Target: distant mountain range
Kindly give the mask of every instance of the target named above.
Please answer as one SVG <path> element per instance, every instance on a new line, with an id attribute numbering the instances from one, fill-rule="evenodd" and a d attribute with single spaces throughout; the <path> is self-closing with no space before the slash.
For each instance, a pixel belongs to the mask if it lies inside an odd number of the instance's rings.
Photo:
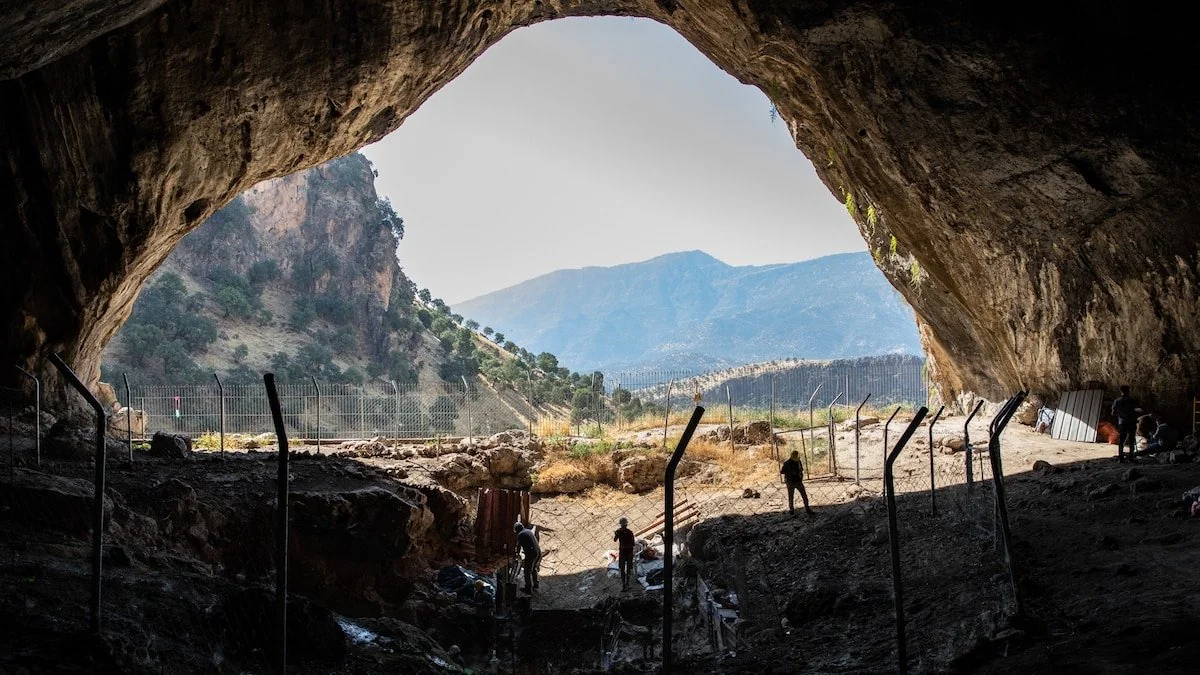
<path id="1" fill-rule="evenodd" d="M 702 251 L 667 254 L 640 263 L 557 271 L 454 305 L 458 313 L 492 327 L 535 352 L 549 351 L 574 370 L 628 370 L 650 368 L 709 369 L 789 357 L 828 359 L 898 353 L 921 354 L 918 334 L 912 311 L 864 252 L 833 255 L 797 263 L 756 266 L 731 266 Z"/>

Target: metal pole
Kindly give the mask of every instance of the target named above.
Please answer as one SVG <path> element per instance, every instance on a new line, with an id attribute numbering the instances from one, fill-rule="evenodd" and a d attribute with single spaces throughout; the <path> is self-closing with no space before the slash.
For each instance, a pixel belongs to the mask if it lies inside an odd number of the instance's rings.
<path id="1" fill-rule="evenodd" d="M 855 483 L 861 485 L 860 474 L 860 429 L 861 425 L 860 416 L 861 410 L 865 405 L 871 396 L 869 392 L 864 398 L 857 408 L 855 414 Z"/>
<path id="2" fill-rule="evenodd" d="M 666 399 L 666 408 L 664 416 L 664 429 L 663 448 L 665 451 L 667 444 L 667 436 L 669 424 L 669 419 L 671 400 L 671 392 L 673 385 L 673 379 L 668 384 Z"/>
<path id="3" fill-rule="evenodd" d="M 40 379 L 30 372 L 18 365 L 14 367 L 26 376 L 34 381 L 35 385 L 35 409 L 36 449 L 36 464 L 40 468 L 41 425 L 40 410 Z"/>
<path id="4" fill-rule="evenodd" d="M 594 402 L 593 406 L 597 424 L 597 437 L 603 437 L 603 432 L 601 416 L 603 409 L 603 404 L 604 388 L 603 381 L 601 381 L 599 391 L 594 391 L 593 396 Z M 593 388 L 595 388 L 595 371 L 593 374 Z"/>
<path id="5" fill-rule="evenodd" d="M 276 615 L 277 651 L 275 655 L 277 672 L 282 673 L 286 672 L 286 662 L 288 563 L 288 523 L 289 465 L 288 441 L 278 394 L 273 373 L 268 373 L 263 376 L 278 443 L 277 505 L 275 534 L 276 538 Z"/>
<path id="6" fill-rule="evenodd" d="M 778 444 L 774 429 L 775 404 L 776 400 L 775 378 L 772 374 L 771 381 L 771 398 L 769 418 L 769 426 L 773 452 L 773 459 L 778 462 L 779 459 Z"/>
<path id="7" fill-rule="evenodd" d="M 101 623 L 102 555 L 104 520 L 105 467 L 106 459 L 105 434 L 106 430 L 106 415 L 103 405 L 87 388 L 73 371 L 56 352 L 48 358 L 73 388 L 77 390 L 91 406 L 97 415 L 93 505 L 92 510 L 92 564 L 89 631 L 94 634 L 99 634 Z"/>
<path id="8" fill-rule="evenodd" d="M 365 411 L 365 384 L 360 385 L 360 437 L 365 437 L 366 432 Z"/>
<path id="9" fill-rule="evenodd" d="M 815 450 L 813 430 L 814 424 L 812 409 L 812 406 L 816 396 L 822 388 L 824 383 L 822 381 L 813 392 L 808 403 L 809 423 L 809 441 L 808 446 L 813 449 L 812 451 L 815 455 Z M 807 465 L 810 462 L 806 462 Z"/>
<path id="10" fill-rule="evenodd" d="M 927 408 L 921 407 L 902 435 L 895 448 L 891 453 L 885 456 L 884 477 L 889 529 L 889 543 L 894 591 L 894 605 L 895 611 L 898 671 L 903 675 L 908 672 L 905 622 L 903 604 L 903 585 L 901 572 L 897 514 L 893 476 L 893 464 L 921 422 L 928 412 Z"/>
<path id="11" fill-rule="evenodd" d="M 468 444 L 473 446 L 473 433 L 471 417 L 471 410 L 470 389 L 465 376 L 460 375 L 464 385 L 465 391 L 465 399 L 467 410 Z"/>
<path id="12" fill-rule="evenodd" d="M 321 455 L 321 426 L 320 422 L 321 408 L 321 392 L 317 382 L 314 376 L 310 376 L 313 385 L 316 392 L 316 440 L 317 454 Z"/>
<path id="13" fill-rule="evenodd" d="M 388 380 L 393 390 L 395 415 L 396 419 L 396 438 L 398 444 L 400 437 L 400 428 L 401 424 L 400 419 L 400 400 L 397 386 L 395 380 Z"/>
<path id="14" fill-rule="evenodd" d="M 728 422 L 730 446 L 731 448 L 731 455 L 736 453 L 736 449 L 734 439 L 734 429 L 733 412 L 731 394 L 729 386 L 727 384 L 726 388 L 729 419 Z"/>
<path id="15" fill-rule="evenodd" d="M 984 402 L 981 398 L 964 423 L 964 444 L 965 466 L 966 483 L 968 496 L 970 498 L 973 488 L 973 467 L 972 450 L 970 440 L 969 425 L 972 420 L 980 410 Z"/>
<path id="16" fill-rule="evenodd" d="M 534 397 L 532 381 L 532 371 L 527 372 L 530 410 L 530 416 L 528 420 L 528 433 L 531 438 L 533 435 L 533 420 L 537 413 L 536 406 L 534 402 Z"/>
<path id="17" fill-rule="evenodd" d="M 900 411 L 902 407 L 897 406 L 896 410 L 892 413 L 884 427 L 883 442 L 883 459 L 886 464 L 888 452 L 888 445 L 889 427 L 891 422 Z M 886 489 L 886 484 L 883 488 Z"/>
<path id="18" fill-rule="evenodd" d="M 989 457 L 992 469 L 996 503 L 1000 526 L 1001 541 L 1006 565 L 1008 569 L 1014 596 L 1014 603 L 1016 607 L 1016 616 L 1018 620 L 1024 618 L 1024 606 L 1017 567 L 1012 550 L 1012 538 L 1007 509 L 999 437 L 1029 392 L 1023 389 L 1015 395 L 992 423 L 989 444 Z"/>
<path id="19" fill-rule="evenodd" d="M 218 374 L 214 372 L 213 375 L 219 390 L 219 400 L 220 410 L 219 414 L 220 438 L 220 453 L 224 457 L 225 449 L 225 402 L 223 385 L 219 378 Z"/>
<path id="20" fill-rule="evenodd" d="M 827 426 L 829 467 L 830 473 L 836 476 L 837 472 L 836 447 L 834 435 L 834 424 L 833 407 L 843 396 L 845 392 L 839 392 L 829 404 L 827 412 Z"/>
<path id="21" fill-rule="evenodd" d="M 671 673 L 673 656 L 672 651 L 673 603 L 674 484 L 676 470 L 693 435 L 704 413 L 704 407 L 696 406 L 685 430 L 665 469 L 664 488 L 664 523 L 663 540 L 664 544 L 663 593 L 663 673 Z"/>
<path id="22" fill-rule="evenodd" d="M 929 439 L 929 449 L 930 489 L 931 512 L 933 516 L 937 516 L 936 501 L 936 490 L 934 464 L 934 426 L 945 409 L 945 406 L 941 406 L 928 425 Z"/>
<path id="23" fill-rule="evenodd" d="M 128 451 L 128 459 L 132 464 L 133 458 L 133 444 L 132 423 L 133 403 L 131 394 L 131 390 L 127 373 L 122 373 L 126 394 L 127 439 Z"/>

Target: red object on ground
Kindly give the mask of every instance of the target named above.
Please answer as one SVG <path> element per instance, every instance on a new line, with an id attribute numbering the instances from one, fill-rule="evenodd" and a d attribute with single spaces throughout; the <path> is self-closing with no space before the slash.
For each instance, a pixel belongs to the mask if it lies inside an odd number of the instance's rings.
<path id="1" fill-rule="evenodd" d="M 1097 426 L 1097 440 L 1104 443 L 1111 444 L 1117 444 L 1119 441 L 1119 433 L 1115 426 L 1111 422 L 1103 421 Z"/>

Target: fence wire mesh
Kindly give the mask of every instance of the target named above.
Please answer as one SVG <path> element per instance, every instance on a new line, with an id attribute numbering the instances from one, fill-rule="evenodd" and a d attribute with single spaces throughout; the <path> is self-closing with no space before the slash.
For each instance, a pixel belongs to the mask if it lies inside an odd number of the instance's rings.
<path id="1" fill-rule="evenodd" d="M 876 406 L 899 402 L 911 408 L 926 402 L 928 388 L 922 358 L 898 356 L 844 361 L 783 361 L 710 373 L 664 370 L 600 373 L 574 392 L 573 400 L 555 402 L 539 401 L 532 392 L 477 378 L 464 384 L 453 382 L 398 384 L 374 382 L 362 385 L 317 383 L 278 385 L 287 433 L 301 439 L 358 439 L 378 437 L 409 439 L 487 435 L 516 427 L 543 436 L 597 436 L 617 430 L 662 427 L 659 423 L 682 424 L 694 403 L 702 402 L 711 408 L 712 421 L 729 418 L 731 406 L 734 420 L 773 419 L 780 430 L 795 430 L 825 423 L 835 397 L 840 402 L 831 409 L 839 421 L 869 391 Z M 197 437 L 220 433 L 224 410 L 224 433 L 251 436 L 273 432 L 262 384 L 223 386 L 214 383 L 205 385 L 131 385 L 131 401 L 123 402 L 135 410 L 132 434 L 137 438 L 160 431 Z"/>

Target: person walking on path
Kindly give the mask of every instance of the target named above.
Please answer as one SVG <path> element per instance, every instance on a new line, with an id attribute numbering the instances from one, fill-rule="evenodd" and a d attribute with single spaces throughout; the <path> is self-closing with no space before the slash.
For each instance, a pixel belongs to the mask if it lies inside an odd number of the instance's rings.
<path id="1" fill-rule="evenodd" d="M 795 516 L 794 499 L 794 491 L 799 491 L 807 514 L 811 516 L 814 512 L 809 505 L 809 499 L 803 483 L 803 468 L 798 451 L 793 451 L 788 460 L 783 463 L 780 473 L 784 476 L 787 488 L 789 513 Z"/>
<path id="2" fill-rule="evenodd" d="M 633 567 L 633 558 L 635 542 L 634 533 L 628 527 L 628 519 L 622 516 L 619 520 L 619 527 L 614 533 L 613 541 L 618 542 L 618 562 L 622 583 L 622 590 L 628 589 Z"/>
<path id="3" fill-rule="evenodd" d="M 1111 412 L 1112 416 L 1116 418 L 1116 424 L 1119 436 L 1118 443 L 1118 462 L 1126 462 L 1124 450 L 1128 443 L 1130 458 L 1137 449 L 1137 432 L 1138 418 L 1137 413 L 1139 409 L 1136 400 L 1131 397 L 1129 385 L 1122 385 L 1120 389 L 1121 395 L 1113 401 Z"/>
<path id="4" fill-rule="evenodd" d="M 513 525 L 516 536 L 518 551 L 523 554 L 524 587 L 522 591 L 529 594 L 538 589 L 537 568 L 540 561 L 541 553 L 539 544 L 533 531 L 518 521 Z"/>

